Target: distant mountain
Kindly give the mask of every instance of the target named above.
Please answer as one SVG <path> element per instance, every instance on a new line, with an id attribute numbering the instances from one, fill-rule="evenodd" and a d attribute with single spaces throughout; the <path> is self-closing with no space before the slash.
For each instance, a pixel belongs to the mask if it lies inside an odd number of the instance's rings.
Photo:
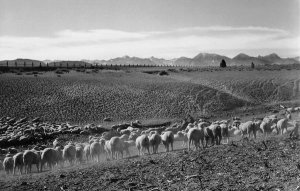
<path id="1" fill-rule="evenodd" d="M 246 54 L 242 53 L 238 54 L 237 56 L 233 57 L 233 60 L 245 60 L 253 58 L 254 58 L 256 57 L 252 57 Z"/>
<path id="2" fill-rule="evenodd" d="M 231 62 L 231 59 L 225 56 L 220 55 L 216 54 L 206 53 L 201 53 L 199 54 L 193 58 L 192 57 L 191 65 L 196 66 L 219 66 L 221 61 L 224 59 L 228 66 Z"/>
<path id="3" fill-rule="evenodd" d="M 293 59 L 299 62 L 300 62 L 300 56 L 292 58 Z"/>
<path id="4" fill-rule="evenodd" d="M 240 53 L 231 60 L 231 65 L 236 65 L 251 66 L 249 65 L 253 62 L 256 65 L 261 65 L 268 64 L 269 62 L 262 60 L 261 60 L 256 57 L 252 57 L 246 54 L 242 53 Z"/>
<path id="5" fill-rule="evenodd" d="M 258 56 L 258 59 L 271 63 L 276 63 L 281 61 L 281 59 L 277 54 L 273 53 L 265 56 Z"/>
<path id="6" fill-rule="evenodd" d="M 179 57 L 181 58 L 173 59 L 173 65 L 178 66 L 182 66 L 191 65 L 192 58 L 191 60 L 191 58 L 183 57 Z"/>
<path id="7" fill-rule="evenodd" d="M 168 60 L 166 59 L 153 57 L 147 58 L 132 57 L 128 56 L 119 57 L 108 60 L 88 60 L 86 59 L 78 61 L 52 60 L 46 60 L 42 61 L 36 60 L 26 59 L 6 60 L 0 61 L 0 66 L 5 66 L 9 63 L 9 66 L 14 66 L 16 62 L 18 66 L 24 66 L 24 62 L 26 66 L 32 66 L 30 65 L 38 66 L 42 64 L 43 67 L 47 62 L 49 66 L 60 66 L 66 67 L 67 65 L 71 67 L 75 65 L 76 66 L 89 66 L 98 64 L 99 65 L 137 65 L 141 66 L 143 65 L 148 66 L 152 65 L 161 66 L 161 65 L 168 66 L 176 65 L 177 66 L 219 66 L 223 58 L 226 62 L 228 66 L 241 65 L 246 66 L 250 66 L 252 62 L 256 65 L 277 64 L 300 64 L 300 57 L 290 58 L 280 58 L 277 54 L 273 53 L 268 55 L 255 57 L 248 55 L 244 53 L 240 53 L 231 59 L 231 58 L 221 55 L 210 53 L 200 53 L 192 58 L 185 57 L 181 57 Z"/>
<path id="8" fill-rule="evenodd" d="M 168 66 L 173 65 L 173 61 L 172 60 L 168 60 L 161 58 L 152 57 L 148 58 L 155 64 L 153 65 L 159 65 Z"/>
<path id="9" fill-rule="evenodd" d="M 149 59 L 145 58 L 132 57 L 126 56 L 122 56 L 124 57 L 120 57 L 108 60 L 107 63 L 109 65 L 145 65 L 147 66 L 152 65 L 156 64 Z"/>
<path id="10" fill-rule="evenodd" d="M 34 66 L 40 66 L 40 64 L 43 66 L 46 64 L 42 61 L 29 59 L 17 58 L 19 59 L 11 60 L 4 60 L 0 61 L 0 66 L 7 66 L 8 63 L 8 66 L 15 66 L 17 63 L 17 66 L 21 66 L 24 67 L 24 63 L 25 63 L 25 67 L 29 67 L 33 65 Z"/>
<path id="11" fill-rule="evenodd" d="M 277 55 L 278 54 L 273 53 L 265 56 L 258 56 L 258 59 L 261 61 L 266 62 L 266 64 L 293 64 L 298 62 L 298 63 L 300 62 L 292 58 L 282 58 Z"/>

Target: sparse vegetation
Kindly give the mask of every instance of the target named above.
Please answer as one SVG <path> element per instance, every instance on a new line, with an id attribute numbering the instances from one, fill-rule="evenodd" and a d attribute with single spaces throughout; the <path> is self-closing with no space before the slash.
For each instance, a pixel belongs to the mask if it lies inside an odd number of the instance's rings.
<path id="1" fill-rule="evenodd" d="M 161 75 L 169 75 L 168 72 L 167 72 L 163 70 L 164 71 L 160 71 L 159 74 L 159 75 L 163 76 Z"/>

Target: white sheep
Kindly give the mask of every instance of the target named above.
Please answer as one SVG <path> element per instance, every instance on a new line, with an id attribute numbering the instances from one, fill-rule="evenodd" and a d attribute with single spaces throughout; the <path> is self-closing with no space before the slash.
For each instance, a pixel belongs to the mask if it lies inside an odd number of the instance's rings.
<path id="1" fill-rule="evenodd" d="M 285 129 L 286 131 L 287 129 L 288 123 L 288 119 L 284 118 L 282 119 L 280 119 L 277 123 L 277 128 L 278 130 L 281 134 L 282 135 Z"/>
<path id="2" fill-rule="evenodd" d="M 129 134 L 129 139 L 127 140 L 131 140 L 136 141 L 137 138 L 140 134 L 136 132 L 131 132 L 130 136 Z"/>
<path id="3" fill-rule="evenodd" d="M 190 150 L 191 143 L 193 143 L 195 145 L 196 151 L 199 147 L 200 149 L 200 141 L 204 149 L 204 137 L 205 139 L 204 133 L 204 129 L 199 129 L 195 127 L 190 129 L 189 130 L 187 134 L 188 142 L 188 150 Z"/>
<path id="4" fill-rule="evenodd" d="M 53 148 L 58 147 L 56 146 L 61 146 L 61 143 L 57 137 L 53 142 Z"/>
<path id="5" fill-rule="evenodd" d="M 207 122 L 200 122 L 200 124 L 199 122 L 197 126 L 199 130 L 200 129 L 204 129 L 204 128 L 209 126 L 211 124 Z"/>
<path id="6" fill-rule="evenodd" d="M 74 161 L 75 161 L 76 155 L 76 149 L 74 145 L 73 144 L 70 144 L 66 145 L 63 149 L 63 160 L 66 161 L 66 160 L 69 161 L 69 162 L 72 166 Z"/>
<path id="7" fill-rule="evenodd" d="M 81 144 L 77 144 L 75 147 L 76 152 L 75 157 L 78 163 L 82 163 L 84 154 L 84 146 Z"/>
<path id="8" fill-rule="evenodd" d="M 211 138 L 212 142 L 213 145 L 215 141 L 216 143 L 216 145 L 220 145 L 222 137 L 221 127 L 216 123 L 214 123 L 212 124 L 206 128 L 204 130 L 206 140 L 207 138 Z M 207 136 L 208 135 L 210 136 Z M 207 140 L 206 141 L 207 143 Z"/>
<path id="9" fill-rule="evenodd" d="M 100 142 L 96 141 L 96 142 L 91 143 L 90 150 L 91 154 L 91 158 L 95 160 L 96 158 L 97 162 L 100 162 L 100 155 L 102 150 Z"/>
<path id="10" fill-rule="evenodd" d="M 166 150 L 166 152 L 169 152 L 169 145 L 171 145 L 172 152 L 173 151 L 174 135 L 172 131 L 165 131 L 161 136 L 163 145 L 165 146 Z"/>
<path id="11" fill-rule="evenodd" d="M 153 154 L 157 153 L 158 151 L 159 144 L 161 143 L 161 137 L 158 133 L 158 132 L 151 133 L 150 131 L 151 134 L 149 138 L 149 143 L 150 147 L 152 147 Z"/>
<path id="12" fill-rule="evenodd" d="M 261 132 L 263 133 L 264 139 L 266 139 L 267 135 L 271 133 L 275 128 L 278 134 L 278 132 L 279 132 L 277 128 L 277 125 L 273 125 L 274 123 L 274 119 L 270 118 L 269 119 L 267 118 L 263 118 L 265 119 L 261 122 L 260 127 Z"/>
<path id="13" fill-rule="evenodd" d="M 56 147 L 55 148 L 55 149 L 57 153 L 57 164 L 60 164 L 61 167 L 63 167 L 63 161 L 64 163 L 63 156 L 63 150 L 62 146 L 58 146 Z"/>
<path id="14" fill-rule="evenodd" d="M 24 151 L 23 157 L 23 161 L 25 170 L 25 173 L 31 173 L 32 165 L 33 164 L 35 164 L 37 169 L 37 172 L 39 172 L 39 165 L 41 161 L 41 157 L 38 151 L 34 150 L 28 150 Z"/>
<path id="15" fill-rule="evenodd" d="M 128 134 L 126 135 L 130 135 L 131 131 L 127 129 L 124 129 L 120 131 L 121 135 Z"/>
<path id="16" fill-rule="evenodd" d="M 186 128 L 185 131 L 188 132 L 189 130 L 190 129 L 194 127 L 194 124 L 193 123 L 189 123 Z"/>
<path id="17" fill-rule="evenodd" d="M 289 128 L 286 129 L 288 130 L 286 131 L 291 132 L 290 135 L 291 138 L 297 138 L 298 140 L 299 136 L 299 128 L 300 124 L 299 126 L 299 121 L 294 121 L 293 127 Z"/>
<path id="18" fill-rule="evenodd" d="M 294 112 L 295 111 L 293 107 L 289 108 L 287 108 L 286 111 L 290 113 Z"/>
<path id="19" fill-rule="evenodd" d="M 150 154 L 149 145 L 149 139 L 147 135 L 145 134 L 144 134 L 140 135 L 140 136 L 136 138 L 136 146 L 139 152 L 139 155 L 144 154 L 143 150 L 147 150 L 148 152 L 148 154 Z"/>
<path id="20" fill-rule="evenodd" d="M 129 139 L 129 135 L 125 134 L 124 133 L 121 137 L 120 135 L 120 139 L 123 141 L 128 141 Z"/>
<path id="21" fill-rule="evenodd" d="M 90 144 L 86 144 L 84 148 L 84 155 L 87 161 L 91 160 L 90 159 L 91 154 L 90 149 Z"/>
<path id="22" fill-rule="evenodd" d="M 241 123 L 239 129 L 241 130 L 242 136 L 248 135 L 249 139 L 251 137 L 251 133 L 252 133 L 254 138 L 256 139 L 256 134 L 258 129 L 256 124 L 252 121 L 248 121 L 244 123 Z"/>
<path id="23" fill-rule="evenodd" d="M 129 140 L 127 141 L 122 141 L 124 142 L 123 145 L 123 151 L 125 151 L 127 156 L 131 157 L 130 156 L 129 147 L 134 146 L 135 146 L 135 141 Z"/>
<path id="24" fill-rule="evenodd" d="M 23 152 L 20 152 L 16 154 L 13 156 L 14 163 L 13 168 L 13 174 L 15 174 L 16 168 L 18 168 L 20 173 L 21 174 L 22 174 L 23 164 L 24 166 L 23 161 Z"/>
<path id="25" fill-rule="evenodd" d="M 188 141 L 187 133 L 184 131 L 178 131 L 174 136 L 174 141 L 181 141 L 183 142 L 182 145 L 184 147 L 187 145 Z"/>
<path id="26" fill-rule="evenodd" d="M 13 173 L 14 161 L 13 157 L 9 156 L 8 156 L 4 158 L 3 163 L 3 167 L 7 175 L 10 173 Z"/>
<path id="27" fill-rule="evenodd" d="M 40 170 L 42 173 L 43 167 L 46 163 L 47 165 L 48 163 L 48 165 L 51 171 L 52 169 L 55 165 L 56 163 L 57 165 L 58 158 L 58 154 L 56 150 L 52 148 L 47 148 L 43 150 L 41 156 L 41 168 Z"/>
<path id="28" fill-rule="evenodd" d="M 263 122 L 264 122 L 273 123 L 271 124 L 277 123 L 278 120 L 277 115 L 274 114 L 274 115 L 267 116 L 263 118 Z"/>
<path id="29" fill-rule="evenodd" d="M 221 133 L 222 137 L 226 138 L 226 144 L 230 143 L 229 142 L 229 131 L 228 124 L 226 123 L 222 123 L 221 125 L 220 123 Z"/>
<path id="30" fill-rule="evenodd" d="M 109 149 L 111 156 L 112 159 L 118 159 L 121 153 L 122 159 L 123 157 L 124 142 L 120 139 L 121 138 L 116 136 L 111 138 L 108 144 L 108 147 L 107 148 Z"/>

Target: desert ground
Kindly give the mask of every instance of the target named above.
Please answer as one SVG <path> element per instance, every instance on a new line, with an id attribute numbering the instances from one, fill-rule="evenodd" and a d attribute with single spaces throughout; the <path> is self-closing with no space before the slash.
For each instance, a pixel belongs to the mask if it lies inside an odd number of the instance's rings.
<path id="1" fill-rule="evenodd" d="M 33 119 L 38 117 L 42 122 L 53 123 L 67 123 L 81 127 L 92 123 L 109 130 L 114 125 L 138 120 L 143 124 L 160 124 L 168 121 L 171 127 L 174 123 L 181 124 L 183 119 L 189 114 L 197 120 L 203 116 L 208 117 L 210 121 L 228 119 L 236 116 L 241 118 L 242 122 L 275 114 L 280 118 L 284 117 L 283 112 L 286 108 L 300 107 L 299 85 L 300 77 L 300 70 L 293 69 L 271 70 L 262 70 L 239 68 L 197 70 L 177 68 L 130 68 L 119 70 L 71 70 L 55 72 L 24 72 L 4 73 L 0 74 L 0 117 L 26 118 Z M 291 138 L 288 133 L 281 135 L 273 134 L 264 140 L 260 132 L 257 139 L 249 138 L 243 138 L 239 135 L 230 138 L 230 142 L 190 151 L 183 147 L 181 142 L 175 140 L 174 151 L 165 152 L 164 145 L 160 145 L 158 154 L 138 156 L 137 150 L 134 146 L 130 147 L 130 156 L 116 160 L 107 160 L 103 153 L 100 162 L 86 162 L 61 168 L 57 166 L 52 170 L 47 169 L 43 172 L 37 173 L 35 168 L 33 173 L 20 175 L 6 175 L 2 168 L 0 172 L 0 190 L 183 190 L 300 190 L 300 143 L 298 139 Z M 70 140 L 77 142 L 87 142 L 90 134 L 58 134 L 40 142 L 52 148 L 52 143 L 55 138 L 61 138 L 65 144 Z M 14 146 L 19 150 L 32 148 L 34 144 Z M 292 120 L 300 120 L 299 112 L 295 111 L 292 115 Z M 111 121 L 103 121 L 109 117 Z M 0 145 L 5 150 L 7 147 Z M 1 155 L 1 161 L 5 155 Z"/>

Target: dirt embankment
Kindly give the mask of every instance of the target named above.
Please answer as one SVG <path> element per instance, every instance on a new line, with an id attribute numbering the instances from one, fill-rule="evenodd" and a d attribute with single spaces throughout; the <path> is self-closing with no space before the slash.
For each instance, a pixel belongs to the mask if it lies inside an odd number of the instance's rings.
<path id="1" fill-rule="evenodd" d="M 136 71 L 127 72 L 123 71 L 102 71 L 98 73 L 86 74 L 73 72 L 62 74 L 60 78 L 54 72 L 47 72 L 36 77 L 29 75 L 1 74 L 0 81 L 0 116 L 8 116 L 20 118 L 25 117 L 40 117 L 44 121 L 81 123 L 81 124 L 102 122 L 105 117 L 110 117 L 115 121 L 143 119 L 181 118 L 189 113 L 195 116 L 203 114 L 221 114 L 229 116 L 239 108 L 253 108 L 259 105 L 293 101 L 299 104 L 300 100 L 293 97 L 294 81 L 299 78 L 299 71 L 245 71 L 191 72 L 171 73 L 167 76 L 152 75 Z"/>

